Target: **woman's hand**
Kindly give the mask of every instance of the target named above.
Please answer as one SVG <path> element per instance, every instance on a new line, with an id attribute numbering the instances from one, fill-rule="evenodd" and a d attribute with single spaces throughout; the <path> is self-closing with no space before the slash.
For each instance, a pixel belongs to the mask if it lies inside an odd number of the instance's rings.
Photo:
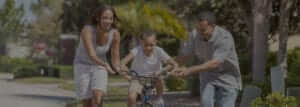
<path id="1" fill-rule="evenodd" d="M 125 76 L 124 74 L 124 78 L 128 80 L 129 81 L 133 80 L 132 79 L 132 77 L 126 74 Z"/>
<path id="2" fill-rule="evenodd" d="M 126 71 L 121 71 L 118 73 L 126 79 L 130 81 L 132 78 L 132 77 L 127 74 Z"/>
<path id="3" fill-rule="evenodd" d="M 125 65 L 121 65 L 120 69 L 121 67 L 121 71 L 125 72 L 129 72 L 129 68 Z"/>
<path id="4" fill-rule="evenodd" d="M 112 74 L 116 74 L 116 72 L 112 70 L 112 69 L 109 64 L 105 64 L 105 67 L 108 72 Z"/>

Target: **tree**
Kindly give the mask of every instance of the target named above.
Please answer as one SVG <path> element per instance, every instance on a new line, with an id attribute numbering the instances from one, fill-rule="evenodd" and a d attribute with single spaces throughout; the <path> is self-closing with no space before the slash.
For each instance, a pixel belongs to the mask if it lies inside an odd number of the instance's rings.
<path id="1" fill-rule="evenodd" d="M 268 45 L 268 36 L 270 32 L 270 19 L 272 11 L 272 0 L 254 0 L 252 4 L 253 22 L 253 60 L 252 64 L 253 80 L 258 82 L 265 81 L 266 77 L 265 78 L 265 73 L 267 61 Z"/>
<path id="2" fill-rule="evenodd" d="M 23 7 L 24 6 L 16 7 L 16 5 L 15 0 L 6 0 L 6 1 L 3 8 L 1 9 L 0 10 L 0 41 L 1 45 L 3 43 L 9 38 L 17 37 L 20 32 L 22 32 L 22 28 L 24 27 L 23 21 L 21 20 L 24 14 Z"/>
<path id="3" fill-rule="evenodd" d="M 61 32 L 61 22 L 59 19 L 63 12 L 62 7 L 63 0 L 54 1 L 52 0 L 44 0 L 32 6 L 32 8 L 34 12 L 38 16 L 37 20 L 33 22 L 30 26 L 30 35 L 31 40 L 41 40 L 46 41 L 50 44 L 57 44 L 58 40 L 59 40 L 59 36 Z"/>
<path id="4" fill-rule="evenodd" d="M 33 49 L 31 53 L 32 55 L 31 57 L 35 59 L 39 59 L 38 57 L 34 57 L 39 55 L 43 56 L 47 56 L 48 57 L 44 57 L 45 61 L 55 61 L 52 63 L 58 63 L 56 62 L 60 54 L 56 55 L 52 55 L 57 53 L 58 49 L 58 43 L 59 43 L 62 26 L 60 18 L 63 12 L 62 8 L 64 0 L 41 0 L 37 3 L 32 5 L 31 9 L 37 17 L 37 20 L 36 20 L 27 27 L 28 32 L 27 36 L 31 41 L 28 45 L 32 46 L 36 49 Z M 43 49 L 39 50 L 37 45 L 41 45 L 42 44 Z M 46 55 L 50 55 L 50 57 L 48 56 Z"/>
<path id="5" fill-rule="evenodd" d="M 98 7 L 100 6 L 103 1 L 108 1 L 106 0 L 64 0 L 63 7 L 63 11 L 64 11 L 60 19 L 62 20 L 62 32 L 67 33 L 79 33 L 84 24 L 88 21 L 91 16 L 93 11 Z"/>
<path id="6" fill-rule="evenodd" d="M 130 36 L 140 36 L 143 30 L 146 29 L 152 29 L 162 34 L 171 35 L 176 37 L 177 38 L 181 38 L 185 39 L 186 37 L 186 32 L 182 22 L 178 19 L 176 15 L 170 12 L 167 8 L 167 7 L 157 3 L 147 3 L 137 4 L 130 2 L 131 3 L 121 5 L 116 7 L 117 15 L 118 15 L 120 19 L 120 23 L 119 28 L 123 33 L 123 35 Z"/>
<path id="7" fill-rule="evenodd" d="M 296 25 L 297 27 L 297 23 L 295 24 L 291 23 L 291 20 L 292 19 L 295 17 L 299 17 L 297 13 L 298 12 L 297 9 L 299 6 L 299 4 L 295 1 L 297 0 L 282 0 L 277 2 L 281 3 L 280 4 L 279 27 L 279 46 L 277 54 L 277 63 L 281 68 L 282 72 L 287 72 L 287 65 L 288 67 L 287 60 L 288 57 L 287 52 L 287 46 L 288 36 L 293 33 L 298 31 L 294 31 L 297 29 L 292 29 L 292 28 L 291 24 Z M 295 13 L 295 15 L 292 14 Z"/>

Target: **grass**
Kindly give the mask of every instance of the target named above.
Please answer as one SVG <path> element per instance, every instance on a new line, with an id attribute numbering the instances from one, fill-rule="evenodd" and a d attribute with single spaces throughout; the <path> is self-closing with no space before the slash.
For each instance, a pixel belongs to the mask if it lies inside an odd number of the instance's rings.
<path id="1" fill-rule="evenodd" d="M 65 82 L 63 81 L 65 80 L 56 78 L 48 77 L 31 77 L 33 78 L 28 78 L 16 79 L 16 83 L 17 82 L 29 84 L 55 84 Z"/>
<path id="2" fill-rule="evenodd" d="M 127 80 L 123 77 L 119 75 L 110 75 L 109 77 L 109 81 L 108 79 L 109 83 L 123 82 L 127 82 Z"/>
<path id="3" fill-rule="evenodd" d="M 104 103 L 103 107 L 126 107 L 127 105 L 127 101 L 126 99 L 128 95 L 128 88 L 126 87 L 108 87 L 108 92 L 106 96 L 104 98 Z M 73 101 L 73 102 L 66 105 L 66 107 L 82 107 L 82 104 L 78 101 Z M 66 89 L 71 88 L 69 89 L 74 90 L 74 85 L 73 85 L 69 83 L 64 83 L 66 84 L 62 84 L 62 88 Z"/>
<path id="4" fill-rule="evenodd" d="M 122 102 L 120 101 L 116 102 L 104 102 L 104 103 L 103 107 L 127 107 L 127 103 L 123 101 Z M 74 102 L 66 105 L 65 107 L 82 107 L 82 104 L 77 101 Z"/>

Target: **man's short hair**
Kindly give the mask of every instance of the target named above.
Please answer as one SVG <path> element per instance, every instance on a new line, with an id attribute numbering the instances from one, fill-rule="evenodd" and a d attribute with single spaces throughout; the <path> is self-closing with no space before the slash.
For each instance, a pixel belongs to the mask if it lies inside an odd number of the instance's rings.
<path id="1" fill-rule="evenodd" d="M 199 12 L 197 16 L 198 20 L 201 21 L 206 21 L 204 20 L 208 21 L 208 23 L 212 25 L 216 24 L 216 17 L 214 13 L 209 11 L 201 11 L 203 12 Z"/>

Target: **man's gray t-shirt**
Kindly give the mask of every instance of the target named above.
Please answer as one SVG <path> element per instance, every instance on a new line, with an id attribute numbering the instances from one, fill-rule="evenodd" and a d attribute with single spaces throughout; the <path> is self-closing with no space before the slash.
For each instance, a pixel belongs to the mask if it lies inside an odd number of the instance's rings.
<path id="1" fill-rule="evenodd" d="M 218 26 L 215 26 L 215 28 L 211 37 L 209 40 L 205 40 L 203 36 L 198 33 L 194 32 L 190 34 L 190 38 L 187 44 L 184 54 L 187 55 L 191 55 L 197 58 L 196 59 L 197 64 L 202 64 L 206 62 L 207 61 L 214 59 L 220 61 L 221 63 L 217 68 L 207 72 L 200 72 L 200 83 L 203 84 L 210 83 L 218 86 L 235 88 L 240 89 L 241 89 L 242 85 L 241 84 L 241 77 L 238 59 L 237 53 L 236 53 L 234 41 L 232 36 L 231 33 L 222 28 Z"/>
<path id="2" fill-rule="evenodd" d="M 137 71 L 136 72 L 140 75 L 150 75 L 154 73 L 155 72 L 160 72 L 162 71 L 162 67 L 163 63 L 166 63 L 170 58 L 170 56 L 161 48 L 156 46 L 155 48 L 154 46 L 153 52 L 150 56 L 146 56 L 143 51 L 143 47 L 142 46 L 138 46 L 130 51 L 134 56 L 133 61 L 131 65 L 131 70 Z"/>

